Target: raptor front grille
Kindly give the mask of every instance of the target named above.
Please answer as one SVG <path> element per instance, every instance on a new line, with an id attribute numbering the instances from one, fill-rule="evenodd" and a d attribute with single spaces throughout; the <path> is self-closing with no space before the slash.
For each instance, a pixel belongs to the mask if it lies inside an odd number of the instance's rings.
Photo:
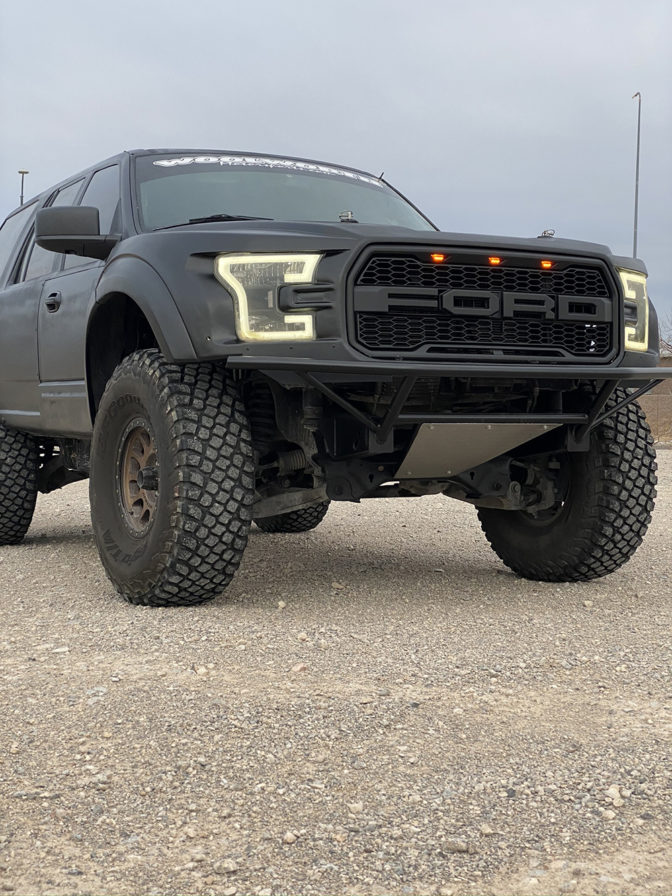
<path id="1" fill-rule="evenodd" d="M 430 250 L 410 253 L 401 251 L 372 252 L 356 275 L 351 295 L 354 343 L 371 354 L 401 353 L 436 359 L 437 354 L 491 358 L 513 357 L 535 361 L 546 358 L 562 362 L 607 360 L 614 352 L 614 294 L 605 266 L 599 262 L 553 259 L 551 269 L 540 269 L 540 256 L 528 254 L 504 258 L 501 265 L 489 265 L 486 254 L 466 251 L 447 256 L 444 264 L 430 261 Z"/>
<path id="2" fill-rule="evenodd" d="M 520 354 L 523 346 L 526 353 L 537 355 L 538 350 L 549 356 L 561 357 L 566 353 L 576 356 L 602 356 L 610 350 L 610 324 L 578 324 L 568 322 L 529 320 L 466 319 L 448 316 L 444 313 L 402 313 L 388 314 L 362 313 L 357 315 L 357 329 L 358 341 L 372 351 L 413 351 L 423 346 L 437 346 L 467 353 L 490 353 L 496 348 L 503 354 Z"/>

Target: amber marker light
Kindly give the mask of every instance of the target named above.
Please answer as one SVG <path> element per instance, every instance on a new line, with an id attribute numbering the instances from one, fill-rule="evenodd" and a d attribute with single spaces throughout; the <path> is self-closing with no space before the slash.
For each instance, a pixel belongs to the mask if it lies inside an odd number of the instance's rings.
<path id="1" fill-rule="evenodd" d="M 488 258 L 488 260 L 491 265 L 496 266 L 501 265 L 502 261 L 501 257 L 493 256 L 492 256 Z"/>
<path id="2" fill-rule="evenodd" d="M 542 269 L 549 270 L 553 267 L 553 262 L 549 260 L 541 260 L 540 264 Z"/>
<path id="3" fill-rule="evenodd" d="M 437 253 L 432 253 L 430 257 L 431 257 L 432 261 L 436 263 L 440 263 L 444 262 L 446 258 L 445 254 Z"/>

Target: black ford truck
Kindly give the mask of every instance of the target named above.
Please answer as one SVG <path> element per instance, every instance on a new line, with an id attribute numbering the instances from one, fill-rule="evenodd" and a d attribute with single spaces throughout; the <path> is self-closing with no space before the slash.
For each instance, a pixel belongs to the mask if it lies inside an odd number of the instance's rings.
<path id="1" fill-rule="evenodd" d="M 388 183 L 363 171 L 308 160 L 225 151 L 141 150 L 120 154 L 68 179 L 12 212 L 0 230 L 0 545 L 20 543 L 29 528 L 37 495 L 89 477 L 93 532 L 106 572 L 118 591 L 132 603 L 155 605 L 195 604 L 213 598 L 228 585 L 241 560 L 252 521 L 266 533 L 301 533 L 318 526 L 332 502 L 442 494 L 474 504 L 487 539 L 505 564 L 521 576 L 548 581 L 582 581 L 613 572 L 630 558 L 645 535 L 655 500 L 656 466 L 650 431 L 635 399 L 672 372 L 658 369 L 658 327 L 640 260 L 616 257 L 604 246 L 552 238 L 517 239 L 441 232 Z"/>

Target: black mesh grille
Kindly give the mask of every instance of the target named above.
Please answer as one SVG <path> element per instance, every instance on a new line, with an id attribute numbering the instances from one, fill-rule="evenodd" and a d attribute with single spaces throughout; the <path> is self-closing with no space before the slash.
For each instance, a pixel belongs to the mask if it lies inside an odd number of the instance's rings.
<path id="1" fill-rule="evenodd" d="M 431 263 L 427 254 L 377 253 L 371 256 L 356 277 L 354 288 L 354 337 L 359 346 L 371 352 L 417 352 L 427 358 L 438 353 L 489 357 L 514 356 L 537 360 L 544 357 L 569 362 L 579 359 L 598 361 L 607 358 L 613 350 L 613 325 L 609 300 L 613 295 L 605 272 L 598 265 L 555 259 L 550 270 L 539 269 L 540 257 L 508 258 L 503 265 L 488 265 L 482 256 L 473 264 L 466 253 L 443 263 Z"/>
<path id="2" fill-rule="evenodd" d="M 610 350 L 610 324 L 579 324 L 572 322 L 517 319 L 466 319 L 439 313 L 401 313 L 387 314 L 361 313 L 357 315 L 357 336 L 360 343 L 370 350 L 387 351 L 412 351 L 424 346 L 438 346 L 455 352 L 465 347 L 467 352 L 492 354 L 493 348 L 512 354 L 529 354 L 540 348 L 545 355 L 568 353 L 575 356 L 602 356 Z"/>
<path id="3" fill-rule="evenodd" d="M 572 266 L 563 270 L 542 270 L 525 268 L 484 266 L 465 264 L 442 264 L 426 263 L 415 257 L 402 255 L 377 255 L 371 258 L 357 279 L 357 285 L 368 286 L 410 287 L 433 288 L 441 290 L 456 289 L 504 290 L 528 293 L 546 293 L 592 297 L 609 297 L 609 289 L 600 269 L 578 266 Z"/>

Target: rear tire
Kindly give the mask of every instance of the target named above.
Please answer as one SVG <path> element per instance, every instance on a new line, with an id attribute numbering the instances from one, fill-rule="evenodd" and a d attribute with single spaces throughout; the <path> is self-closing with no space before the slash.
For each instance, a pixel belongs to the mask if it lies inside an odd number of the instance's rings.
<path id="1" fill-rule="evenodd" d="M 627 562 L 639 547 L 650 523 L 656 492 L 656 463 L 652 436 L 639 404 L 630 403 L 591 432 L 589 451 L 557 455 L 563 465 L 567 484 L 565 498 L 554 510 L 541 513 L 537 519 L 527 512 L 479 509 L 478 516 L 483 530 L 492 547 L 505 564 L 522 577 L 536 580 L 562 582 L 587 581 L 609 574 Z M 626 396 L 625 389 L 617 389 L 608 404 L 612 406 Z"/>
<path id="2" fill-rule="evenodd" d="M 279 515 L 257 519 L 255 523 L 260 530 L 266 533 L 302 533 L 316 528 L 323 520 L 329 508 L 331 501 L 327 500 L 309 507 Z"/>
<path id="3" fill-rule="evenodd" d="M 11 429 L 0 422 L 0 545 L 18 545 L 26 535 L 32 521 L 38 490 L 38 467 L 39 461 L 37 443 L 30 435 Z"/>
<path id="4" fill-rule="evenodd" d="M 115 370 L 102 397 L 95 422 L 91 456 L 90 497 L 94 535 L 105 571 L 119 593 L 130 603 L 157 606 L 193 605 L 215 598 L 230 583 L 243 555 L 250 525 L 254 482 L 251 443 L 248 423 L 234 383 L 224 371 L 209 365 L 178 366 L 167 362 L 156 349 L 132 353 Z"/>

